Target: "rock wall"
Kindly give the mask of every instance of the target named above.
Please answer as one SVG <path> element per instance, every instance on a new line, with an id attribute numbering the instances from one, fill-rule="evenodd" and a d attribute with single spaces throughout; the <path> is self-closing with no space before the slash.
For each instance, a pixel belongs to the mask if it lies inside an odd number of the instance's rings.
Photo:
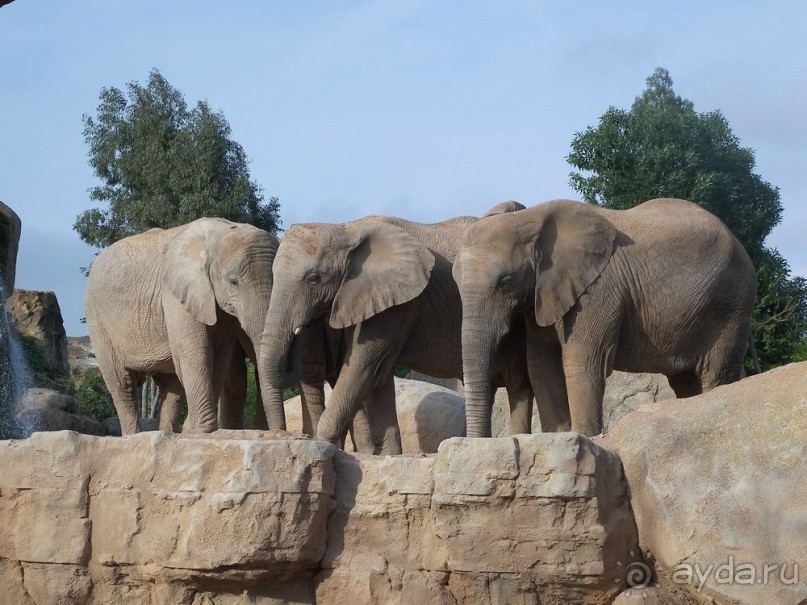
<path id="1" fill-rule="evenodd" d="M 121 438 L 92 437 L 65 432 L 35 434 L 28 440 L 0 442 L 0 601 L 17 605 L 139 603 L 161 604 L 390 603 L 609 603 L 624 584 L 623 571 L 639 548 L 618 457 L 572 433 L 483 440 L 455 438 L 443 443 L 437 455 L 388 457 L 350 456 L 322 442 L 281 438 L 285 432 L 223 431 L 202 437 L 156 432 Z"/>

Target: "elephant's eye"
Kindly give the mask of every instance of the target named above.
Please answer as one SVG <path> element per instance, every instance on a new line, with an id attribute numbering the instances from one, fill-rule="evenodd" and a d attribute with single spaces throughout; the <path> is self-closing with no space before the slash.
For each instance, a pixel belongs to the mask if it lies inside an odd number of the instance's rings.
<path id="1" fill-rule="evenodd" d="M 314 271 L 310 271 L 305 277 L 305 281 L 310 285 L 316 285 L 320 283 L 321 277 L 320 273 Z"/>
<path id="2" fill-rule="evenodd" d="M 236 287 L 239 285 L 239 281 L 237 276 L 231 275 L 226 278 L 228 282 L 231 286 Z"/>
<path id="3" fill-rule="evenodd" d="M 502 276 L 499 281 L 499 287 L 506 287 L 511 285 L 515 281 L 515 277 L 513 273 L 509 273 Z"/>

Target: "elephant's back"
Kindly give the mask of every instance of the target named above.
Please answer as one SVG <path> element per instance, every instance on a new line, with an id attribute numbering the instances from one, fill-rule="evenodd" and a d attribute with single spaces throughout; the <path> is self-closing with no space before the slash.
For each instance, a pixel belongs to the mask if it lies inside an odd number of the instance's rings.
<path id="1" fill-rule="evenodd" d="M 733 238 L 730 230 L 717 216 L 693 202 L 676 198 L 657 198 L 645 202 L 627 210 L 597 209 L 604 214 L 622 230 L 630 233 L 631 231 L 644 232 L 648 230 L 662 230 L 677 238 L 691 236 L 717 243 L 721 241 L 728 242 Z"/>
<path id="2" fill-rule="evenodd" d="M 152 340 L 159 340 L 165 329 L 162 311 L 162 276 L 161 261 L 163 246 L 183 228 L 166 230 L 153 230 L 120 240 L 102 251 L 93 263 L 85 292 L 85 305 L 86 317 L 91 339 L 102 338 L 115 342 L 116 354 L 124 358 L 133 358 L 142 354 Z M 150 357 L 161 357 L 161 352 L 146 355 Z"/>
<path id="3" fill-rule="evenodd" d="M 709 337 L 715 326 L 730 321 L 746 322 L 750 316 L 756 289 L 755 273 L 746 253 L 725 225 L 714 215 L 692 203 L 674 199 L 657 199 L 626 211 L 600 210 L 618 227 L 617 246 L 606 271 L 626 286 L 624 303 L 627 315 L 627 330 L 633 334 L 644 333 L 644 339 L 634 340 L 632 353 L 640 358 L 650 359 L 661 354 L 680 357 L 684 348 L 693 359 L 713 345 Z M 646 350 L 640 349 L 640 345 L 651 344 Z M 617 363 L 618 367 L 628 367 L 632 365 Z M 649 367 L 646 371 L 660 371 Z"/>
<path id="4" fill-rule="evenodd" d="M 406 231 L 427 247 L 431 252 L 446 260 L 450 265 L 456 257 L 459 246 L 461 233 L 470 225 L 478 221 L 477 217 L 465 216 L 455 217 L 436 223 L 421 223 L 390 216 L 372 215 L 361 220 L 373 222 L 383 222 L 394 225 Z"/>
<path id="5" fill-rule="evenodd" d="M 738 286 L 745 287 L 747 281 L 756 282 L 754 267 L 746 251 L 727 226 L 717 216 L 696 204 L 685 200 L 673 198 L 660 198 L 651 200 L 625 211 L 601 209 L 615 223 L 625 239 L 631 241 L 648 259 L 672 253 L 672 260 L 680 271 L 689 268 L 698 272 L 703 280 L 711 273 L 730 273 L 735 280 L 739 280 Z"/>
<path id="6" fill-rule="evenodd" d="M 159 273 L 163 248 L 165 244 L 184 228 L 180 227 L 168 230 L 154 229 L 121 239 L 103 250 L 92 263 L 87 288 L 87 299 L 93 299 L 102 294 L 106 297 L 117 294 L 131 296 L 132 282 L 140 283 L 151 275 Z"/>

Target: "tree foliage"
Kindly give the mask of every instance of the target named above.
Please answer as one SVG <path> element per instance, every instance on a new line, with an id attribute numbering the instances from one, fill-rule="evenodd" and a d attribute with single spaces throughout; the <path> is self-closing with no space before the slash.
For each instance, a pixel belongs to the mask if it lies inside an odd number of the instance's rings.
<path id="1" fill-rule="evenodd" d="M 758 280 L 758 289 L 757 302 L 753 313 L 754 337 L 757 348 L 765 354 L 760 356 L 760 360 L 765 369 L 791 362 L 807 360 L 807 279 L 791 276 L 787 262 L 778 251 L 765 248 L 757 270 Z"/>
<path id="2" fill-rule="evenodd" d="M 166 228 L 186 223 L 204 216 L 218 216 L 240 222 L 250 223 L 271 232 L 276 232 L 279 220 L 277 198 L 264 199 L 261 188 L 250 178 L 247 157 L 241 145 L 232 140 L 230 126 L 222 113 L 212 111 L 206 101 L 200 101 L 190 110 L 182 94 L 155 69 L 150 72 L 146 87 L 132 80 L 126 86 L 126 92 L 114 87 L 102 89 L 96 116 L 83 115 L 85 141 L 89 148 L 89 162 L 101 184 L 89 189 L 91 199 L 109 206 L 90 208 L 78 216 L 74 228 L 85 242 L 102 248 L 122 238 L 155 227 Z"/>
<path id="3" fill-rule="evenodd" d="M 779 253 L 764 246 L 764 239 L 781 220 L 782 208 L 778 189 L 755 174 L 754 150 L 742 147 L 721 112 L 697 113 L 692 102 L 675 94 L 668 71 L 659 67 L 647 80 L 647 87 L 628 110 L 610 107 L 600 119 L 599 124 L 574 135 L 568 162 L 579 171 L 570 172 L 570 184 L 589 202 L 612 208 L 626 209 L 655 197 L 678 197 L 697 203 L 721 218 L 745 247 L 758 269 L 759 288 L 753 323 L 753 333 L 762 365 L 766 368 L 792 360 L 807 334 L 807 285 L 802 278 L 791 278 L 786 262 Z"/>

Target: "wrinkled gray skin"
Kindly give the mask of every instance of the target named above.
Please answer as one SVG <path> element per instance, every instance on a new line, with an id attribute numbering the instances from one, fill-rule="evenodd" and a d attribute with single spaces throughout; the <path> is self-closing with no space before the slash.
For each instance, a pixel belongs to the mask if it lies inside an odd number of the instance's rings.
<path id="1" fill-rule="evenodd" d="M 463 217 L 429 225 L 376 216 L 340 224 L 294 224 L 286 231 L 275 260 L 275 282 L 260 351 L 261 375 L 278 389 L 298 380 L 300 372 L 293 353 L 308 325 L 325 315 L 332 329 L 341 331 L 344 345 L 341 365 L 328 408 L 321 413 L 317 428 L 317 437 L 337 443 L 364 401 L 369 417 L 370 438 L 376 453 L 393 454 L 402 452 L 395 408 L 393 369 L 397 362 L 437 377 L 461 377 L 461 301 L 450 271 L 461 233 L 475 218 Z M 511 431 L 529 433 L 532 398 L 526 367 L 523 333 L 519 338 L 515 327 L 510 342 L 501 344 L 502 354 L 496 357 L 494 383 L 507 387 L 511 403 Z M 490 212 L 510 211 L 522 206 L 506 202 Z"/>
<path id="2" fill-rule="evenodd" d="M 657 199 L 622 212 L 566 200 L 552 201 L 510 214 L 487 218 L 466 229 L 453 271 L 463 302 L 463 352 L 468 436 L 490 437 L 489 380 L 492 354 L 515 314 L 526 317 L 529 372 L 544 430 L 573 430 L 589 436 L 602 432 L 602 405 L 605 380 L 612 370 L 664 373 L 678 397 L 688 397 L 740 379 L 756 291 L 756 273 L 746 252 L 721 221 L 695 204 L 676 199 Z"/>
<path id="3" fill-rule="evenodd" d="M 319 420 L 325 409 L 324 382 L 327 381 L 333 389 L 345 358 L 345 349 L 344 330 L 335 330 L 328 325 L 327 316 L 322 316 L 303 328 L 297 338 L 300 357 L 294 363 L 299 367 L 303 433 L 316 437 Z M 377 449 L 372 440 L 370 420 L 364 405 L 359 406 L 350 429 L 354 443 L 360 453 L 374 453 Z M 345 434 L 341 433 L 338 444 L 344 448 Z"/>
<path id="4" fill-rule="evenodd" d="M 236 347 L 230 359 L 230 369 L 226 374 L 219 398 L 218 411 L 218 428 L 225 429 L 239 429 L 243 428 L 245 405 L 248 386 L 246 358 L 252 359 L 254 365 L 256 359 L 253 347 L 243 330 L 239 329 L 238 338 L 240 346 Z M 171 392 L 167 397 L 161 392 L 162 405 L 160 409 L 160 428 L 172 430 L 178 432 L 181 425 L 180 421 L 184 400 L 184 391 L 179 384 L 181 396 Z M 260 390 L 258 391 L 256 413 L 254 422 L 256 429 L 267 429 L 268 425 L 262 403 Z M 256 381 L 259 383 L 256 370 Z M 246 350 L 250 351 L 249 355 Z"/>
<path id="5" fill-rule="evenodd" d="M 124 435 L 140 430 L 136 401 L 138 386 L 151 374 L 165 397 L 159 428 L 171 430 L 184 389 L 189 412 L 183 430 L 190 432 L 211 432 L 219 426 L 217 411 L 219 397 L 244 400 L 240 392 L 246 388 L 244 356 L 255 356 L 251 343 L 259 342 L 272 288 L 272 264 L 278 245 L 277 237 L 254 227 L 221 219 L 205 218 L 168 230 L 156 229 L 120 240 L 103 251 L 93 263 L 85 296 L 87 323 L 100 369 L 114 401 Z M 262 397 L 271 427 L 285 428 L 280 392 L 261 379 Z M 238 416 L 224 405 L 224 425 L 236 422 L 225 415 Z"/>

